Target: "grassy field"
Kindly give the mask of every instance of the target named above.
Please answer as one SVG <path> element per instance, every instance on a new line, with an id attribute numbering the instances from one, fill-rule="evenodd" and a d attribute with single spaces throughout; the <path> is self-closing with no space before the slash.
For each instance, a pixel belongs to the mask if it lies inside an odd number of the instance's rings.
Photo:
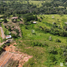
<path id="1" fill-rule="evenodd" d="M 39 21 L 41 22 L 37 21 L 36 20 L 37 24 L 25 25 L 21 26 L 21 30 L 23 35 L 23 38 L 22 39 L 18 39 L 16 40 L 17 44 L 17 48 L 22 52 L 26 53 L 33 56 L 33 58 L 31 59 L 26 63 L 25 64 L 23 67 L 60 67 L 60 63 L 63 62 L 64 64 L 64 66 L 62 67 L 66 67 L 64 61 L 64 57 L 60 54 L 62 54 L 61 51 L 62 51 L 60 47 L 61 46 L 66 45 L 67 43 L 67 37 L 62 37 L 57 35 L 53 35 L 49 33 L 45 33 L 45 32 L 39 30 L 39 26 L 46 27 L 50 29 L 52 26 L 54 21 L 58 26 L 59 24 L 62 30 L 64 25 L 65 25 L 64 22 L 67 22 L 67 15 L 63 15 L 63 16 L 55 14 L 56 15 L 38 15 L 38 17 L 42 17 L 41 21 Z M 53 54 L 49 53 L 49 51 L 53 50 L 51 49 L 55 49 L 58 53 L 59 54 Z M 51 36 L 52 37 L 52 41 L 49 41 L 49 37 Z M 56 39 L 58 39 L 62 42 L 56 42 Z M 32 33 L 32 30 L 36 31 L 35 32 L 35 34 Z M 44 46 L 40 46 L 40 43 L 42 45 L 43 43 Z M 56 60 L 55 62 L 51 60 L 55 59 L 53 60 L 57 59 Z M 26 29 L 27 26 L 28 29 Z M 37 44 L 38 42 L 38 46 Z"/>

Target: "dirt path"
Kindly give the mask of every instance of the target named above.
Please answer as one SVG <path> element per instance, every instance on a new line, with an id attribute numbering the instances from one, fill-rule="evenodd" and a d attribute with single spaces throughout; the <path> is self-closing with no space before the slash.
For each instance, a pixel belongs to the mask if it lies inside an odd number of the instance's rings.
<path id="1" fill-rule="evenodd" d="M 5 37 L 4 32 L 2 28 L 3 27 L 0 27 L 1 31 L 1 35 L 4 40 Z"/>
<path id="2" fill-rule="evenodd" d="M 17 44 L 15 43 L 14 43 L 12 44 L 11 45 L 4 48 L 5 52 L 0 56 L 0 67 L 5 67 L 3 66 L 7 65 L 11 58 L 12 59 L 15 61 L 18 60 L 19 62 L 19 66 L 17 67 L 22 67 L 24 64 L 26 62 L 31 58 L 33 57 L 26 54 L 22 53 L 16 50 L 18 49 L 14 46 L 13 45 Z"/>

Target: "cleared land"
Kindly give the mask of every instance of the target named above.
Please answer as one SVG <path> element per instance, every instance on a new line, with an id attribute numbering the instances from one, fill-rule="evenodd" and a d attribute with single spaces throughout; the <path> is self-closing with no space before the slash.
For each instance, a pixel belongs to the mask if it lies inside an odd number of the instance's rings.
<path id="1" fill-rule="evenodd" d="M 22 67 L 24 64 L 26 62 L 31 58 L 33 57 L 26 54 L 19 52 L 17 48 L 17 51 L 14 45 L 13 47 L 13 44 L 11 45 L 4 48 L 5 52 L 3 52 L 0 56 L 0 66 L 5 67 L 9 67 L 11 64 L 11 67 L 16 67 L 17 64 L 18 66 L 18 67 Z M 15 46 L 15 43 L 14 44 Z M 17 60 L 17 63 L 16 62 Z"/>

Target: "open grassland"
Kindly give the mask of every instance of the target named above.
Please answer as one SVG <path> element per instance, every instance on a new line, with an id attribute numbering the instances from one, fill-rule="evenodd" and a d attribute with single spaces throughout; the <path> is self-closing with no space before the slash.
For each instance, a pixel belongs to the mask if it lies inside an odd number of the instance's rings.
<path id="1" fill-rule="evenodd" d="M 52 27 L 53 23 L 54 22 L 58 24 L 56 25 L 61 25 L 59 26 L 63 29 L 64 24 L 65 26 L 64 22 L 67 22 L 67 15 L 62 15 L 64 16 L 58 15 L 39 15 L 40 17 L 44 17 L 41 22 L 37 21 L 37 24 L 28 25 L 27 27 L 30 29 L 25 29 L 26 26 L 22 26 L 21 29 L 23 33 L 23 34 L 25 37 L 25 39 L 36 40 L 48 40 L 49 36 L 53 36 L 52 37 L 54 43 L 56 39 L 60 39 L 62 43 L 67 43 L 67 37 L 62 37 L 57 35 L 53 35 L 49 33 L 45 33 L 39 30 L 39 26 L 46 27 L 50 29 Z M 36 35 L 32 34 L 32 30 L 36 30 L 35 31 L 36 34 L 34 34 Z M 54 16 L 54 18 L 51 17 Z"/>
<path id="2" fill-rule="evenodd" d="M 67 23 L 67 15 L 63 15 L 63 16 L 55 14 L 56 15 L 38 15 L 39 19 L 41 17 L 42 18 L 41 21 L 37 21 L 37 24 L 25 25 L 21 26 L 21 30 L 23 35 L 23 39 L 18 39 L 16 40 L 17 44 L 17 48 L 22 52 L 26 53 L 33 56 L 33 58 L 28 61 L 30 62 L 25 63 L 24 67 L 60 67 L 60 62 L 63 62 L 64 64 L 64 66 L 62 67 L 66 67 L 65 64 L 65 58 L 66 57 L 62 56 L 61 50 L 62 51 L 60 47 L 61 46 L 63 46 L 67 44 L 67 37 L 57 36 L 59 35 L 54 35 L 50 33 L 47 33 L 39 29 L 40 26 L 44 28 L 45 27 L 49 28 L 49 29 L 53 26 L 53 22 L 54 22 L 58 25 L 56 26 L 60 25 L 61 29 L 63 29 L 63 27 L 65 24 L 66 21 Z M 53 50 L 54 52 L 54 49 L 57 53 L 56 54 L 50 53 L 49 52 Z M 50 35 L 52 38 L 52 39 L 50 42 L 49 39 Z M 61 42 L 58 42 L 55 40 L 59 39 Z M 32 33 L 32 30 L 36 31 L 34 32 L 36 33 Z"/>
<path id="3" fill-rule="evenodd" d="M 54 22 L 55 22 L 63 28 L 64 22 L 67 22 L 67 15 L 63 15 L 63 16 L 56 14 L 54 15 L 39 15 L 40 17 L 44 17 L 42 21 L 42 23 L 43 21 L 45 25 L 49 27 L 51 26 L 45 24 L 45 22 L 46 22 L 52 25 L 53 23 Z M 52 18 L 53 17 L 55 18 Z"/>

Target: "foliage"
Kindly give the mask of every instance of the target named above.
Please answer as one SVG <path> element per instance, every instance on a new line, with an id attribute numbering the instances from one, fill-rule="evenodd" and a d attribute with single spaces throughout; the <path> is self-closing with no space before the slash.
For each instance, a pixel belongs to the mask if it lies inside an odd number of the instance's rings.
<path id="1" fill-rule="evenodd" d="M 15 60 L 15 62 L 13 59 L 9 59 L 11 60 L 7 63 L 9 64 L 6 64 L 7 67 L 11 67 L 9 66 L 14 67 L 18 67 L 19 61 Z"/>
<path id="2" fill-rule="evenodd" d="M 32 14 L 33 13 L 28 13 L 30 14 L 26 14 L 24 17 L 24 20 L 25 24 L 32 24 L 30 22 L 32 20 L 37 20 L 37 16 Z M 29 22 L 29 23 L 28 23 L 28 22 Z"/>
<path id="3" fill-rule="evenodd" d="M 7 16 L 11 15 L 14 14 L 12 15 L 19 14 L 25 14 L 29 13 L 38 14 L 61 14 L 59 15 L 67 14 L 67 8 L 66 10 L 67 4 L 66 0 L 65 1 L 61 0 L 56 1 L 58 0 L 47 0 L 49 1 L 45 0 L 45 3 L 44 0 L 39 0 L 35 1 L 31 0 L 32 1 L 27 0 L 23 1 L 25 0 L 21 0 L 17 1 L 19 0 L 13 1 L 15 0 L 11 1 L 12 0 L 8 1 L 4 1 L 4 2 L 1 0 L 0 1 L 0 6 L 1 4 L 0 9 L 0 14 L 5 14 Z M 21 6 L 21 10 L 20 8 Z M 20 1 L 21 1 L 21 2 L 20 3 Z M 18 4 L 18 5 L 17 6 L 17 4 Z"/>
<path id="4" fill-rule="evenodd" d="M 56 38 L 56 42 L 61 42 L 61 40 L 57 39 Z"/>
<path id="5" fill-rule="evenodd" d="M 31 44 L 33 47 L 36 46 L 44 47 L 46 44 L 41 43 L 37 41 L 38 42 L 32 42 Z"/>
<path id="6" fill-rule="evenodd" d="M 1 24 L 2 27 L 4 31 L 4 34 L 7 35 L 9 34 L 9 31 L 7 30 L 3 24 Z"/>

